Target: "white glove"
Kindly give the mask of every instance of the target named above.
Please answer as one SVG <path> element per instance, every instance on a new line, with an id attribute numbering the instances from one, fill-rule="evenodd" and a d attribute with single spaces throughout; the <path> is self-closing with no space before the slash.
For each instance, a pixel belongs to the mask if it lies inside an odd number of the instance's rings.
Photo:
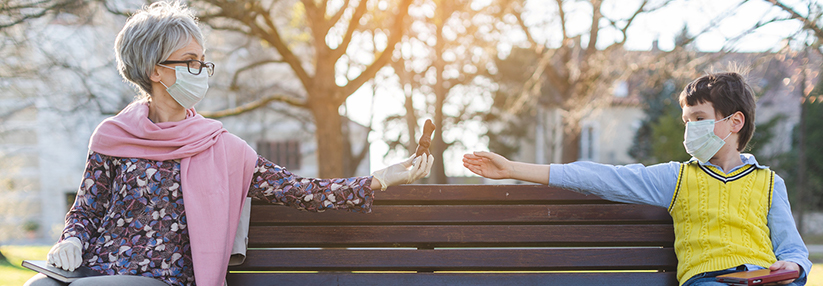
<path id="1" fill-rule="evenodd" d="M 379 181 L 381 185 L 381 190 L 385 190 L 387 187 L 402 184 L 407 184 L 424 177 L 428 175 L 435 159 L 430 155 L 426 156 L 425 154 L 415 158 L 414 155 L 403 162 L 395 164 L 383 169 L 372 172 L 373 177 Z"/>
<path id="2" fill-rule="evenodd" d="M 54 245 L 50 250 L 48 254 L 48 262 L 58 268 L 70 271 L 73 271 L 81 265 L 82 259 L 82 250 L 81 241 L 75 237 L 70 237 Z"/>

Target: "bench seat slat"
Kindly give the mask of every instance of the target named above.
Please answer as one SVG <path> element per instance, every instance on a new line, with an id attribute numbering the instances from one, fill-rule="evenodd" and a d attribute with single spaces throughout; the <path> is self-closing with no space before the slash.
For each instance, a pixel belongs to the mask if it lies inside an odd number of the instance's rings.
<path id="1" fill-rule="evenodd" d="M 278 250 L 262 249 L 248 250 L 246 261 L 243 265 L 232 267 L 231 270 L 249 270 L 318 271 L 538 271 L 561 270 L 675 270 L 677 260 L 672 248 L 619 248 L 599 249 L 577 248 L 525 249 L 419 249 L 415 250 L 393 249 L 366 249 Z"/>
<path id="2" fill-rule="evenodd" d="M 385 192 L 375 192 L 375 204 L 451 204 L 470 203 L 475 204 L 479 202 L 498 204 L 508 202 L 553 201 L 557 203 L 596 203 L 600 202 L 611 203 L 593 195 L 585 195 L 558 188 L 550 187 L 543 185 L 401 185 L 389 187 Z"/>
<path id="3" fill-rule="evenodd" d="M 428 273 L 406 274 L 382 273 L 324 273 L 310 274 L 288 273 L 260 273 L 228 274 L 229 285 L 256 285 L 260 286 L 277 285 L 337 285 L 346 286 L 393 285 L 474 285 L 482 286 L 487 285 L 584 285 L 598 286 L 607 285 L 649 285 L 674 286 L 678 285 L 675 272 L 636 273 L 616 272 L 614 273 L 597 273 L 593 275 L 586 273 L 530 273 L 526 274 L 508 273 L 472 273 L 468 274 L 456 273 Z"/>
<path id="4" fill-rule="evenodd" d="M 596 223 L 600 222 L 617 223 L 671 223 L 671 218 L 664 208 L 646 205 L 614 204 L 593 205 L 589 204 L 577 204 L 573 205 L 496 205 L 492 206 L 442 205 L 375 205 L 371 214 L 365 214 L 342 211 L 328 211 L 320 213 L 301 211 L 287 207 L 274 205 L 256 205 L 250 219 L 252 224 L 330 224 L 394 224 L 427 223 L 437 224 L 448 223 L 565 223 L 569 222 L 580 223 Z"/>
<path id="5" fill-rule="evenodd" d="M 400 246 L 410 247 L 489 246 L 507 247 L 512 246 L 575 246 L 579 245 L 592 246 L 673 246 L 674 237 L 672 225 L 662 224 L 658 225 L 476 225 L 393 226 L 250 226 L 249 241 L 250 247 L 377 247 Z"/>

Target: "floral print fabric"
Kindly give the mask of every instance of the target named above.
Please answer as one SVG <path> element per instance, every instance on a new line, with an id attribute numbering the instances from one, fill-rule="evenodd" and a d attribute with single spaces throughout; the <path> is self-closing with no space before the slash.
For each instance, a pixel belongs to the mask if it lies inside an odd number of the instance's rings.
<path id="1" fill-rule="evenodd" d="M 111 275 L 138 275 L 152 277 L 173 285 L 195 285 L 183 194 L 180 187 L 180 161 L 154 161 L 143 159 L 113 157 L 93 152 L 89 156 L 81 185 L 74 204 L 67 216 L 61 240 L 70 237 L 78 237 L 83 243 L 83 263 L 93 269 Z M 371 177 L 359 177 L 340 179 L 315 179 L 299 177 L 262 157 L 258 157 L 258 161 L 247 196 L 270 203 L 290 206 L 303 210 L 319 212 L 329 209 L 343 209 L 367 213 L 371 211 L 374 191 L 370 189 Z"/>

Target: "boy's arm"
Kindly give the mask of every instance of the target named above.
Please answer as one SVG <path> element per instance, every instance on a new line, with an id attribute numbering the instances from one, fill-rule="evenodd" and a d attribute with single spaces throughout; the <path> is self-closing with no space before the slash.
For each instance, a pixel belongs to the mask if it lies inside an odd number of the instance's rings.
<path id="1" fill-rule="evenodd" d="M 577 162 L 569 164 L 563 164 L 541 165 L 510 161 L 502 156 L 491 152 L 475 152 L 470 154 L 465 154 L 463 161 L 465 167 L 476 174 L 491 179 L 514 179 L 550 185 L 568 189 L 586 194 L 593 194 L 609 200 L 624 202 L 655 205 L 667 208 L 671 202 L 680 168 L 680 163 L 674 162 L 655 165 L 647 167 L 640 164 L 617 166 L 587 162 Z"/>
<path id="2" fill-rule="evenodd" d="M 768 225 L 774 252 L 778 261 L 786 261 L 793 262 L 801 266 L 802 270 L 798 279 L 802 279 L 807 276 L 812 264 L 808 258 L 808 251 L 796 227 L 788 200 L 786 187 L 783 179 L 775 174 L 776 179 L 774 184 L 772 204 L 768 216 Z"/>
<path id="3" fill-rule="evenodd" d="M 476 152 L 465 154 L 463 160 L 464 167 L 476 174 L 489 179 L 513 179 L 542 184 L 548 184 L 549 180 L 549 165 L 534 164 L 511 161 L 500 155 L 492 152 L 476 151 Z"/>
<path id="4" fill-rule="evenodd" d="M 648 166 L 637 164 L 618 166 L 588 162 L 575 162 L 568 164 L 552 164 L 550 168 L 549 185 L 560 187 L 586 194 L 593 194 L 608 200 L 631 203 L 648 204 L 668 208 L 671 202 L 674 193 L 681 163 L 671 162 Z"/>

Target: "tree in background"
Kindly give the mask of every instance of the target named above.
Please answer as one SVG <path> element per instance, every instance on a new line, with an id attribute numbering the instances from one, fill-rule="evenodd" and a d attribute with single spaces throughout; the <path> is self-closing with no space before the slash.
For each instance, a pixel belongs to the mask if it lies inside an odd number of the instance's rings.
<path id="1" fill-rule="evenodd" d="M 818 151 L 822 148 L 820 130 L 821 118 L 823 114 L 820 110 L 821 94 L 823 94 L 822 78 L 818 78 L 817 83 L 813 89 L 803 89 L 800 101 L 800 120 L 793 133 L 794 148 L 786 161 L 781 167 L 791 170 L 786 181 L 790 196 L 794 197 L 794 207 L 798 217 L 799 232 L 806 233 L 805 213 L 809 210 L 818 210 L 823 209 L 823 192 L 821 188 L 821 159 Z M 789 19 L 799 21 L 801 25 L 801 29 L 787 41 L 787 45 L 793 43 L 806 46 L 808 51 L 821 55 L 821 39 L 823 39 L 823 24 L 820 20 L 823 16 L 823 4 L 816 1 L 806 0 L 793 6 L 789 6 L 778 0 L 766 0 L 784 13 L 774 17 L 778 19 Z M 820 71 L 818 66 L 811 68 L 807 66 L 805 62 L 802 72 L 804 81 L 810 80 L 814 77 L 809 74 L 819 75 Z"/>
<path id="2" fill-rule="evenodd" d="M 403 133 L 398 133 L 395 138 L 386 138 L 390 145 L 395 148 L 402 146 L 411 154 L 416 147 L 420 129 L 417 124 L 433 113 L 433 121 L 438 128 L 434 135 L 430 149 L 435 158 L 430 182 L 443 184 L 447 182 L 444 152 L 455 144 L 459 144 L 459 140 L 446 140 L 444 135 L 465 133 L 462 123 L 475 117 L 478 107 L 482 102 L 481 98 L 492 88 L 490 82 L 481 78 L 488 74 L 487 70 L 495 53 L 493 39 L 494 31 L 491 12 L 499 10 L 494 4 L 478 7 L 474 1 L 451 1 L 435 0 L 421 2 L 420 9 L 412 17 L 407 38 L 403 41 L 392 66 L 405 93 L 405 116 L 394 116 L 387 118 L 386 125 L 393 125 L 397 121 L 405 121 L 407 140 L 402 140 Z"/>
<path id="3" fill-rule="evenodd" d="M 570 162 L 578 159 L 580 132 L 579 121 L 593 111 L 611 103 L 611 90 L 615 81 L 626 78 L 634 71 L 649 64 L 654 59 L 650 57 L 643 59 L 626 57 L 623 46 L 628 38 L 627 31 L 638 16 L 652 12 L 667 5 L 670 1 L 653 4 L 648 1 L 643 1 L 624 15 L 609 14 L 612 10 L 600 0 L 582 1 L 555 1 L 550 10 L 555 13 L 555 17 L 541 17 L 536 21 L 528 21 L 530 9 L 526 9 L 527 1 L 516 0 L 509 2 L 501 16 L 501 22 L 511 26 L 513 31 L 522 32 L 525 36 L 527 46 L 535 52 L 535 60 L 524 68 L 532 71 L 521 89 L 512 89 L 505 100 L 506 112 L 517 114 L 526 113 L 534 113 L 531 109 L 538 105 L 561 110 L 563 114 L 563 147 L 562 162 Z M 570 17 L 588 17 L 590 28 L 581 32 L 574 32 L 567 22 Z M 615 39 L 608 39 L 599 35 L 605 31 L 619 34 Z M 540 34 L 552 34 L 549 38 L 537 36 Z M 559 38 L 559 41 L 552 41 L 551 37 Z"/>
<path id="4" fill-rule="evenodd" d="M 238 69 L 236 74 L 252 71 L 271 64 L 286 64 L 302 89 L 291 94 L 276 90 L 266 93 L 256 92 L 254 98 L 240 98 L 241 105 L 214 112 L 202 112 L 205 116 L 220 117 L 241 114 L 267 105 L 272 102 L 280 102 L 309 111 L 315 124 L 319 160 L 319 177 L 349 177 L 354 171 L 350 166 L 357 166 L 363 158 L 364 150 L 354 155 L 344 125 L 345 120 L 340 111 L 347 98 L 367 82 L 391 60 L 395 46 L 405 34 L 405 22 L 412 0 L 358 1 L 266 1 L 262 2 L 207 0 L 192 0 L 189 4 L 198 11 L 200 20 L 215 30 L 232 32 L 247 39 L 255 39 L 267 48 L 258 60 Z M 127 16 L 145 2 L 125 0 L 85 1 L 44 0 L 34 2 L 5 0 L 0 12 L 9 16 L 0 21 L 0 28 L 11 27 L 28 20 L 49 15 L 59 15 L 66 7 L 100 5 L 113 14 Z M 371 51 L 364 50 L 363 40 L 377 43 Z M 237 87 L 237 75 L 232 78 L 232 87 Z"/>
<path id="5" fill-rule="evenodd" d="M 800 121 L 793 129 L 792 150 L 781 156 L 780 164 L 776 167 L 786 171 L 781 173 L 786 183 L 790 196 L 794 201 L 793 205 L 798 216 L 799 231 L 803 233 L 807 232 L 804 214 L 808 211 L 823 210 L 823 154 L 817 151 L 823 150 L 823 129 L 819 128 L 823 125 L 823 80 L 818 80 L 817 85 L 808 95 L 802 99 Z"/>
<path id="6" fill-rule="evenodd" d="M 348 97 L 367 82 L 391 59 L 395 47 L 405 33 L 404 27 L 411 0 L 387 1 L 325 1 L 303 0 L 296 3 L 289 1 L 254 2 L 213 0 L 194 0 L 191 5 L 202 11 L 201 20 L 216 29 L 231 31 L 260 40 L 270 47 L 269 52 L 275 60 L 253 63 L 250 67 L 281 61 L 286 63 L 299 81 L 305 95 L 297 98 L 280 94 L 269 95 L 236 108 L 231 114 L 238 114 L 258 107 L 271 101 L 284 101 L 310 112 L 315 122 L 318 153 L 319 177 L 344 177 L 354 172 L 347 161 L 360 156 L 353 155 L 348 137 L 343 132 L 343 117 L 339 110 Z M 380 43 L 379 48 L 364 54 L 358 41 L 363 38 Z M 290 35 L 307 32 L 308 41 L 304 43 L 291 41 Z M 295 9 L 300 12 L 292 15 L 283 15 L 284 10 Z M 340 70 L 341 65 L 355 68 Z M 298 22 L 293 26 L 287 26 L 288 22 Z"/>
<path id="7" fill-rule="evenodd" d="M 534 74 L 534 67 L 533 63 L 538 58 L 532 49 L 514 47 L 505 59 L 495 58 L 496 73 L 492 75 L 492 79 L 499 86 L 494 93 L 493 101 L 488 111 L 482 114 L 482 120 L 487 123 L 487 131 L 485 135 L 489 138 L 488 146 L 490 150 L 508 158 L 514 158 L 521 149 L 521 140 L 528 137 L 532 130 L 529 123 L 533 121 L 536 116 L 535 106 L 513 113 L 508 111 L 511 98 L 522 93 L 524 84 Z M 548 86 L 543 85 L 541 89 L 541 94 L 549 93 Z M 545 98 L 541 96 L 538 101 Z M 537 104 L 545 104 L 543 101 Z"/>

